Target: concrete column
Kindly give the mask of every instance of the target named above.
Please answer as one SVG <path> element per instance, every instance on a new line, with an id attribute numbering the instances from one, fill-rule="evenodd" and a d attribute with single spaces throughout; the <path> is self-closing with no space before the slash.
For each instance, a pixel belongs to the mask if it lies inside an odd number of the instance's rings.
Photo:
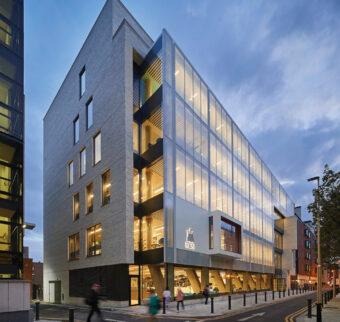
<path id="1" fill-rule="evenodd" d="M 148 265 L 149 270 L 150 272 L 151 278 L 155 286 L 156 292 L 158 294 L 161 298 L 164 290 L 164 280 L 162 275 L 160 266 L 152 265 Z"/>
<path id="2" fill-rule="evenodd" d="M 256 277 L 256 290 L 260 290 L 262 289 L 261 285 L 261 281 L 262 277 L 261 274 L 257 274 Z"/>
<path id="3" fill-rule="evenodd" d="M 204 267 L 201 270 L 201 289 L 203 292 L 204 287 L 209 284 L 209 269 Z"/>
<path id="4" fill-rule="evenodd" d="M 170 263 L 165 263 L 165 287 L 168 287 L 173 297 L 174 293 L 174 265 Z"/>
<path id="5" fill-rule="evenodd" d="M 211 273 L 212 278 L 213 278 L 216 285 L 219 290 L 220 293 L 222 293 L 226 292 L 226 288 L 222 278 L 218 271 L 214 270 L 212 270 Z"/>
<path id="6" fill-rule="evenodd" d="M 197 275 L 194 269 L 190 268 L 184 268 L 184 270 L 186 273 L 192 287 L 194 292 L 197 293 L 199 293 L 201 290 L 201 285 Z"/>

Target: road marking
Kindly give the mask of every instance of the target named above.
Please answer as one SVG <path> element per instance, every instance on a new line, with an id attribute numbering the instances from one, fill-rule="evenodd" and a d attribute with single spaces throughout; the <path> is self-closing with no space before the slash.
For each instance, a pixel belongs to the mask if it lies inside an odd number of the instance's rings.
<path id="1" fill-rule="evenodd" d="M 285 317 L 285 322 L 294 322 L 296 317 L 297 317 L 301 315 L 308 310 L 308 307 L 303 307 L 297 311 L 292 313 Z M 312 305 L 312 308 L 315 304 L 315 301 Z"/>
<path id="2" fill-rule="evenodd" d="M 265 313 L 266 312 L 260 312 L 262 313 L 258 313 L 252 314 L 253 315 L 237 320 L 240 321 L 246 321 L 251 319 L 255 317 L 263 316 Z"/>

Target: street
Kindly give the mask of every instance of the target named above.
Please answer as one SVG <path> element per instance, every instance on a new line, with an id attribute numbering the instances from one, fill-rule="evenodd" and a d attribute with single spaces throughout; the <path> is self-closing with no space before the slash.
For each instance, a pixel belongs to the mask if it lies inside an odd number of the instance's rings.
<path id="1" fill-rule="evenodd" d="M 284 301 L 269 305 L 261 306 L 258 308 L 237 314 L 229 313 L 224 315 L 209 317 L 210 316 L 202 317 L 174 317 L 158 315 L 158 319 L 159 319 L 165 322 L 168 321 L 227 321 L 231 322 L 240 321 L 277 322 L 281 322 L 285 321 L 285 317 L 292 313 L 297 311 L 307 305 L 307 299 L 310 298 L 315 299 L 315 295 L 314 293 L 295 298 L 288 298 Z M 41 304 L 40 307 L 40 318 L 58 319 L 68 321 L 68 311 L 66 307 L 57 305 Z M 138 315 L 133 316 L 129 314 L 120 312 L 118 310 L 108 311 L 106 310 L 102 312 L 106 321 L 145 321 L 146 316 Z M 79 321 L 86 321 L 88 310 L 84 308 L 77 308 L 75 311 L 75 319 Z"/>

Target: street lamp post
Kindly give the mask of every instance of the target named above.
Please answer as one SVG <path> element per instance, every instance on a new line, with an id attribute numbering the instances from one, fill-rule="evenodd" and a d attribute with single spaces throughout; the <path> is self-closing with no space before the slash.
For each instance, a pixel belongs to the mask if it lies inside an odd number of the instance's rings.
<path id="1" fill-rule="evenodd" d="M 322 294 L 322 272 L 321 255 L 320 234 L 320 221 L 319 200 L 320 176 L 310 178 L 306 180 L 309 182 L 313 181 L 317 181 L 317 192 L 315 196 L 316 208 L 316 214 L 317 236 L 317 253 L 318 251 L 317 258 L 317 312 L 317 321 L 321 321 L 321 316 Z"/>

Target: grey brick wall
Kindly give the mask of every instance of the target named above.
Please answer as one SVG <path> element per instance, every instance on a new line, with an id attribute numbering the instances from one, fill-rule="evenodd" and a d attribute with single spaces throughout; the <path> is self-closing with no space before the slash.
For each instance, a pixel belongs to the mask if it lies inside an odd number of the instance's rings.
<path id="1" fill-rule="evenodd" d="M 153 42 L 122 4 L 117 0 L 108 0 L 105 5 L 52 103 L 44 119 L 44 300 L 49 301 L 49 281 L 62 280 L 63 302 L 69 302 L 68 291 L 68 269 L 133 262 L 133 210 L 132 187 L 133 160 L 132 135 L 132 105 L 133 49 L 144 57 Z M 102 255 L 86 258 L 85 229 L 97 223 L 101 223 L 103 228 Z M 68 236 L 76 232 L 80 232 L 80 260 L 69 262 L 67 256 L 67 244 Z M 101 175 L 106 169 L 111 169 L 111 203 L 101 207 Z M 94 182 L 94 213 L 85 216 L 85 189 L 90 182 Z M 102 160 L 93 167 L 93 137 L 99 130 L 102 134 Z M 86 102 L 93 95 L 94 117 L 94 125 L 86 132 Z M 80 219 L 73 223 L 72 208 L 72 195 L 80 192 Z M 79 179 L 79 153 L 85 146 L 87 151 L 87 161 L 86 174 Z M 84 65 L 86 66 L 86 92 L 79 100 L 79 73 Z M 73 159 L 75 170 L 75 184 L 68 188 L 67 177 L 67 163 Z M 80 122 L 80 141 L 73 145 L 73 121 L 78 114 Z"/>

